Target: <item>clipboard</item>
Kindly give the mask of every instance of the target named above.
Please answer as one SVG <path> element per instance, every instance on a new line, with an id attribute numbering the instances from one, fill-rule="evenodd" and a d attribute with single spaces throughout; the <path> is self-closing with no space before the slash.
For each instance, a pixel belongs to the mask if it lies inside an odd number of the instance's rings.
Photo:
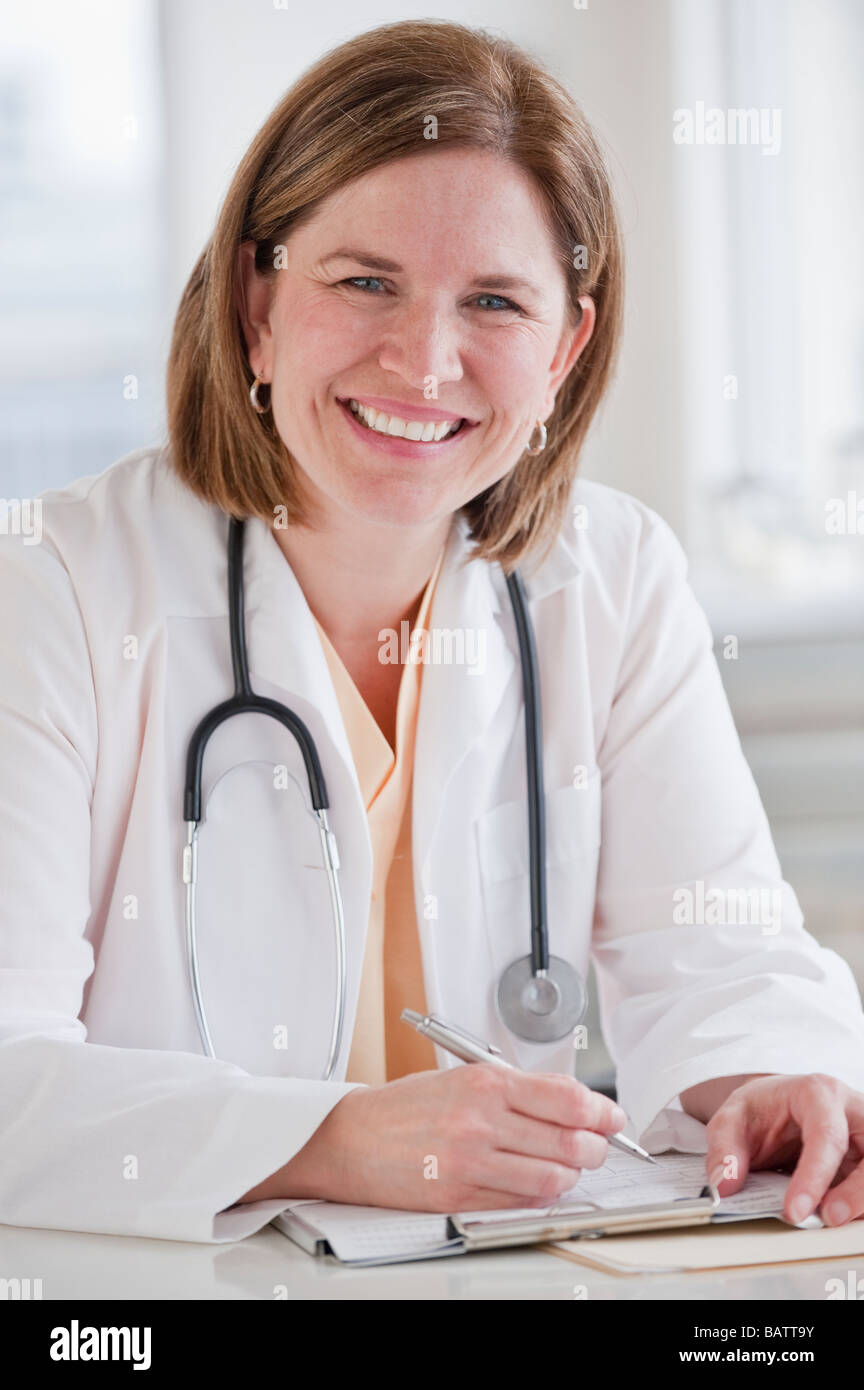
<path id="1" fill-rule="evenodd" d="M 720 1198 L 705 1187 L 698 1198 L 679 1198 L 667 1202 L 607 1208 L 586 1200 L 563 1202 L 540 1211 L 511 1216 L 504 1211 L 492 1218 L 488 1213 L 441 1216 L 393 1212 L 303 1201 L 275 1218 L 272 1224 L 310 1254 L 333 1256 L 342 1263 L 358 1266 L 396 1263 L 507 1247 L 573 1239 L 593 1239 L 608 1234 L 666 1231 L 708 1225 L 715 1221 L 738 1219 L 715 1215 Z M 334 1211 L 350 1221 L 365 1218 L 384 1223 L 378 1248 L 344 1249 L 339 1226 L 331 1224 Z M 386 1229 L 388 1219 L 396 1219 L 401 1230 L 393 1245 Z M 325 1207 L 328 1215 L 320 1216 L 315 1207 Z M 405 1220 L 412 1228 L 406 1238 Z"/>
<path id="2" fill-rule="evenodd" d="M 678 1199 L 670 1203 L 644 1205 L 607 1209 L 586 1201 L 557 1210 L 545 1210 L 536 1216 L 525 1216 L 491 1222 L 480 1218 L 448 1217 L 448 1237 L 461 1238 L 464 1251 L 483 1250 L 542 1242 L 572 1239 L 595 1239 L 606 1235 L 668 1230 L 712 1224 L 720 1199 L 706 1188 L 698 1199 Z"/>

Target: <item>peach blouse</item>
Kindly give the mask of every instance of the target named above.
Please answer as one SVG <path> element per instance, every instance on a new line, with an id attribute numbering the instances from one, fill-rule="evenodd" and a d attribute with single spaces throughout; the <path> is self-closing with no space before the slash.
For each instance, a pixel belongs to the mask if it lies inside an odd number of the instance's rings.
<path id="1" fill-rule="evenodd" d="M 437 1068 L 433 1044 L 400 1019 L 404 1006 L 425 1013 L 426 1001 L 414 898 L 411 838 L 411 793 L 414 750 L 422 665 L 407 660 L 404 665 L 398 691 L 395 752 L 389 744 L 321 625 L 315 621 L 340 706 L 366 809 L 373 854 L 373 875 L 369 922 L 359 998 L 346 1079 L 375 1086 L 413 1072 Z M 443 557 L 443 550 L 422 597 L 414 628 L 424 628 Z"/>

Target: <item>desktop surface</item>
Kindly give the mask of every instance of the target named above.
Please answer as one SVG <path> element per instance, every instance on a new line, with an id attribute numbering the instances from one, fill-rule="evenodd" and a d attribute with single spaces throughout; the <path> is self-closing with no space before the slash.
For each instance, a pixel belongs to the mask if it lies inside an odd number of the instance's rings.
<path id="1" fill-rule="evenodd" d="M 849 1270 L 863 1265 L 860 1256 L 724 1270 L 620 1276 L 584 1266 L 533 1246 L 368 1268 L 344 1267 L 331 1257 L 311 1257 L 271 1226 L 234 1245 L 215 1245 L 0 1226 L 0 1278 L 29 1280 L 45 1300 L 421 1300 L 548 1300 L 585 1301 L 666 1300 L 826 1300 L 826 1281 L 837 1277 L 846 1283 Z"/>

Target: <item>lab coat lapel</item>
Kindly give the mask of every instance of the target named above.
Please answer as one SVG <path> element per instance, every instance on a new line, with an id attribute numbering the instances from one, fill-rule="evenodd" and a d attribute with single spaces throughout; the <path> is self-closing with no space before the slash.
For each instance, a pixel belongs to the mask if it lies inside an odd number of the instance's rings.
<path id="1" fill-rule="evenodd" d="M 514 618 L 504 575 L 499 565 L 480 560 L 465 562 L 472 548 L 467 520 L 460 514 L 455 517 L 428 620 L 429 628 L 481 633 L 486 647 L 483 673 L 474 674 L 466 664 L 431 662 L 424 667 L 416 738 L 412 811 L 414 823 L 413 850 L 416 864 L 425 873 L 432 844 L 444 806 L 447 784 L 462 760 L 489 727 L 513 678 L 521 683 L 521 666 Z M 542 563 L 520 565 L 530 608 L 536 605 L 574 579 L 580 570 L 578 553 L 571 539 L 563 531 Z M 538 664 L 542 673 L 544 654 L 538 650 Z"/>
<path id="2" fill-rule="evenodd" d="M 500 568 L 478 559 L 465 562 L 472 548 L 465 519 L 460 514 L 454 520 L 427 621 L 429 632 L 452 634 L 452 651 L 483 655 L 474 668 L 466 661 L 434 659 L 434 645 L 423 668 L 416 737 L 412 803 L 414 856 L 423 871 L 442 811 L 447 785 L 456 768 L 489 725 L 519 664 L 504 633 L 510 617 L 505 581 Z M 442 656 L 449 650 L 446 640 L 440 647 Z"/>
<path id="3" fill-rule="evenodd" d="M 244 559 L 245 604 L 247 616 L 247 639 L 250 674 L 279 687 L 287 704 L 295 700 L 295 711 L 307 724 L 322 752 L 327 743 L 342 762 L 354 787 L 360 812 L 364 810 L 356 770 L 341 711 L 311 610 L 292 569 L 268 525 L 260 518 L 249 518 L 245 528 Z"/>

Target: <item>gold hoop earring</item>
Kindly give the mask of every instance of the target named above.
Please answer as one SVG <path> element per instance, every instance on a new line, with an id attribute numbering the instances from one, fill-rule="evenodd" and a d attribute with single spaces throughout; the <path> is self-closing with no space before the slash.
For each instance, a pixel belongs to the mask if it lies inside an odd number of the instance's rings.
<path id="1" fill-rule="evenodd" d="M 270 408 L 270 401 L 265 407 L 259 404 L 257 392 L 259 384 L 266 384 L 256 375 L 249 392 L 250 400 L 253 408 L 259 415 L 267 412 Z"/>
<path id="2" fill-rule="evenodd" d="M 548 439 L 546 424 L 538 419 L 526 446 L 527 452 L 532 455 L 538 455 L 545 449 Z M 534 437 L 538 427 L 540 432 L 539 442 L 534 443 Z"/>

